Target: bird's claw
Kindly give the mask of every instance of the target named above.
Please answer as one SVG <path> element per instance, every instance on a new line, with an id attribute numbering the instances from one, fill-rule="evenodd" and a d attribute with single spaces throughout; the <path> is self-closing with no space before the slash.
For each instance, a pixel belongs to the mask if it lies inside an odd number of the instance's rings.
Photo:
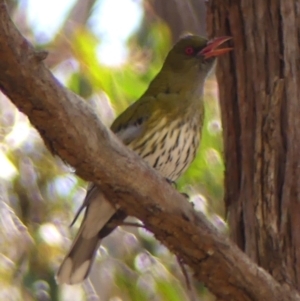
<path id="1" fill-rule="evenodd" d="M 177 189 L 177 183 L 174 181 L 167 178 L 165 178 L 167 182 L 171 185 L 176 189 Z M 189 195 L 186 193 L 181 193 L 188 201 L 189 199 Z"/>
<path id="2" fill-rule="evenodd" d="M 187 193 L 181 193 L 181 195 L 183 195 L 188 201 L 190 197 L 189 196 Z"/>
<path id="3" fill-rule="evenodd" d="M 177 189 L 177 185 L 176 182 L 168 178 L 165 178 L 167 182 L 171 185 L 176 189 Z"/>

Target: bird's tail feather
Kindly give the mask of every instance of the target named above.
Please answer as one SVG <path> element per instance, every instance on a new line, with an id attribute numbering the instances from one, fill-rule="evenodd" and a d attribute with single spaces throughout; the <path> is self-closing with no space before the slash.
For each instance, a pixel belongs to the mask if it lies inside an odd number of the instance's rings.
<path id="1" fill-rule="evenodd" d="M 74 284 L 82 282 L 87 276 L 101 242 L 101 238 L 105 236 L 99 235 L 101 231 L 114 214 L 116 210 L 105 198 L 105 197 L 98 188 L 94 188 L 93 193 L 88 193 L 85 201 L 86 205 L 86 212 L 80 228 L 71 248 L 60 267 L 56 276 L 56 281 L 60 284 L 66 283 L 67 284 Z"/>

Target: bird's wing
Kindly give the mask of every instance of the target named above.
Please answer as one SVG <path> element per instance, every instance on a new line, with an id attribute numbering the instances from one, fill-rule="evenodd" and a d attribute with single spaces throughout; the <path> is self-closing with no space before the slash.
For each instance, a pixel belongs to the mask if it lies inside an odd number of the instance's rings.
<path id="1" fill-rule="evenodd" d="M 112 124 L 111 129 L 123 142 L 126 145 L 130 144 L 133 140 L 139 137 L 143 132 L 145 123 L 149 118 L 150 116 L 153 99 L 149 97 L 144 97 L 139 100 L 130 106 L 120 115 L 117 118 Z M 98 193 L 98 187 L 91 182 L 88 187 L 86 196 L 84 202 L 78 210 L 70 226 L 71 226 L 75 223 L 83 209 L 87 207 L 96 197 Z"/>
<path id="2" fill-rule="evenodd" d="M 130 144 L 133 140 L 137 139 L 141 135 L 142 135 L 145 128 L 145 124 L 151 115 L 153 102 L 153 97 L 144 97 L 139 100 L 130 106 L 120 115 L 117 118 L 112 125 L 111 129 L 122 141 L 126 145 Z"/>

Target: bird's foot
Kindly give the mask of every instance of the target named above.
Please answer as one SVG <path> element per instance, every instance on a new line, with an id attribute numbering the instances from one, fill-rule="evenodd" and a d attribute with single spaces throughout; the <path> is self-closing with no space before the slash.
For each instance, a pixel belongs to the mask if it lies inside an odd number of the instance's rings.
<path id="1" fill-rule="evenodd" d="M 171 185 L 176 189 L 177 189 L 177 185 L 176 182 L 168 178 L 165 178 L 167 182 Z"/>
<path id="2" fill-rule="evenodd" d="M 188 201 L 190 197 L 189 196 L 187 193 L 181 193 L 181 195 L 183 195 Z"/>
<path id="3" fill-rule="evenodd" d="M 170 179 L 166 178 L 165 178 L 167 182 L 171 185 L 176 189 L 177 189 L 177 183 L 174 181 Z M 188 201 L 189 199 L 189 195 L 186 193 L 181 193 Z"/>

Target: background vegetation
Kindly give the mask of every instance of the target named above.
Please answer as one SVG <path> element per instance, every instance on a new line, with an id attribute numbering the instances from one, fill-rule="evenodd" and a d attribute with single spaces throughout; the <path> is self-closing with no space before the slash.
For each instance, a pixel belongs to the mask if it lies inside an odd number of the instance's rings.
<path id="1" fill-rule="evenodd" d="M 192 283 L 192 289 L 188 290 L 181 270 L 175 257 L 149 233 L 140 229 L 122 227 L 106 238 L 91 274 L 90 280 L 81 286 L 56 286 L 54 279 L 55 272 L 67 251 L 79 223 L 70 229 L 69 225 L 85 194 L 86 183 L 75 176 L 74 171 L 49 153 L 35 129 L 31 127 L 26 116 L 21 113 L 0 93 L 0 300 L 125 300 L 214 300 L 201 283 Z M 71 90 L 80 95 L 90 104 L 108 126 L 116 116 L 141 95 L 162 64 L 164 57 L 179 34 L 190 30 L 203 34 L 205 20 L 195 25 L 192 16 L 204 15 L 204 10 L 196 10 L 194 1 L 186 1 L 191 4 L 182 10 L 181 1 L 164 1 L 165 6 L 156 1 L 113 0 L 115 7 L 106 5 L 110 0 L 87 1 L 81 0 L 53 2 L 51 7 L 40 7 L 37 1 L 21 1 L 8 1 L 11 15 L 20 30 L 36 47 L 50 51 L 46 63 L 58 79 Z M 219 227 L 224 228 L 223 187 L 222 132 L 215 79 L 212 75 L 207 82 L 205 98 L 206 116 L 201 148 L 196 159 L 186 174 L 179 180 L 178 189 L 189 193 L 197 211 L 201 210 Z M 182 11 L 182 20 L 174 21 L 177 9 Z M 131 16 L 124 21 L 117 12 L 121 11 Z M 174 10 L 172 16 L 168 15 L 165 9 Z M 60 9 L 62 17 L 56 17 Z M 47 27 L 46 19 L 51 21 Z"/>

